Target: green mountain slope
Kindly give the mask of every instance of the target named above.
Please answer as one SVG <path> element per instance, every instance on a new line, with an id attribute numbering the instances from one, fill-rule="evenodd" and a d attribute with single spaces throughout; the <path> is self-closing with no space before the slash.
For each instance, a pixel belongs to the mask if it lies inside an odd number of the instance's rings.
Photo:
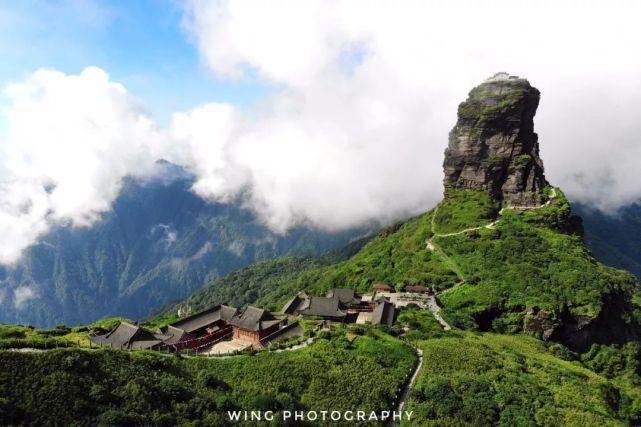
<path id="1" fill-rule="evenodd" d="M 570 216 L 570 205 L 558 189 L 554 198 L 546 207 L 522 212 L 506 210 L 499 216 L 485 192 L 463 191 L 443 202 L 436 210 L 385 230 L 370 241 L 357 253 L 345 260 L 326 265 L 322 258 L 290 258 L 258 263 L 214 282 L 177 306 L 199 309 L 213 303 L 229 302 L 240 305 L 251 303 L 278 309 L 293 295 L 302 290 L 321 294 L 334 287 L 351 287 L 363 292 L 371 291 L 372 284 L 379 282 L 393 283 L 398 289 L 411 283 L 431 286 L 438 290 L 445 317 L 459 328 L 500 332 L 527 331 L 581 348 L 595 341 L 607 341 L 638 336 L 639 300 L 639 285 L 632 274 L 599 264 L 584 246 L 580 235 L 566 229 L 576 221 Z M 452 223 L 462 230 L 479 227 L 460 234 L 441 235 L 455 232 Z M 426 244 L 430 239 L 439 246 L 431 251 Z M 608 333 L 607 328 L 617 328 L 619 334 Z"/>
<path id="2" fill-rule="evenodd" d="M 424 356 L 422 369 L 408 405 L 418 416 L 414 421 L 403 425 L 439 426 L 448 425 L 561 425 L 616 426 L 641 422 L 641 386 L 639 374 L 639 361 L 641 346 L 632 344 L 622 348 L 597 348 L 580 358 L 573 357 L 559 347 L 545 346 L 538 340 L 523 336 L 466 333 L 458 336 L 418 341 Z M 609 353 L 610 361 L 601 365 L 605 351 Z"/>
<path id="3" fill-rule="evenodd" d="M 334 287 L 350 287 L 368 293 L 376 282 L 392 283 L 399 290 L 410 284 L 432 286 L 451 330 L 445 330 L 429 310 L 401 307 L 393 328 L 376 329 L 371 326 L 333 324 L 317 334 L 313 344 L 296 350 L 242 355 L 225 358 L 185 358 L 146 352 L 130 354 L 109 350 L 62 350 L 20 353 L 0 350 L 0 423 L 48 423 L 225 425 L 224 410 L 292 409 L 391 409 L 418 359 L 409 346 L 416 347 L 420 368 L 406 407 L 415 417 L 405 425 L 547 425 L 637 425 L 641 424 L 641 288 L 633 274 L 600 264 L 583 243 L 581 224 L 561 190 L 546 183 L 532 121 L 540 93 L 523 79 L 488 80 L 459 107 L 459 120 L 451 134 L 445 161 L 445 199 L 429 212 L 389 227 L 372 238 L 358 240 L 339 250 L 316 257 L 289 257 L 260 262 L 215 280 L 150 322 L 159 326 L 180 309 L 195 310 L 226 302 L 238 306 L 250 304 L 275 310 L 300 290 L 321 294 Z M 30 341 L 77 340 L 86 329 L 35 331 L 28 328 L 0 327 L 0 347 L 24 347 Z"/>
<path id="4" fill-rule="evenodd" d="M 229 425 L 227 410 L 249 410 L 278 411 L 282 409 L 381 411 L 391 406 L 396 393 L 416 359 L 410 347 L 376 330 L 349 342 L 343 327 L 305 348 L 294 351 L 267 352 L 224 359 L 193 358 L 183 359 L 169 355 L 150 352 L 59 350 L 37 353 L 0 352 L 0 424 L 53 425 L 164 425 L 168 426 L 181 425 L 208 426 Z M 239 425 L 256 425 L 254 420 Z"/>

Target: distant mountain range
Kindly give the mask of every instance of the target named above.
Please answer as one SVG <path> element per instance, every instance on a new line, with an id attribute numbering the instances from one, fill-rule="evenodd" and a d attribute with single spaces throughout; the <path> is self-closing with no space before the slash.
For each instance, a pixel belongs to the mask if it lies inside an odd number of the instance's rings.
<path id="1" fill-rule="evenodd" d="M 294 229 L 284 235 L 275 234 L 259 223 L 251 212 L 243 208 L 240 202 L 228 204 L 206 202 L 190 191 L 194 178 L 177 166 L 161 161 L 162 174 L 150 181 L 127 181 L 113 208 L 101 221 L 90 228 L 61 227 L 54 230 L 27 251 L 15 267 L 0 267 L 0 322 L 32 324 L 39 326 L 86 323 L 106 316 L 121 315 L 137 319 L 149 316 L 173 300 L 183 299 L 204 284 L 254 262 L 278 256 L 303 255 L 317 255 L 350 242 L 352 238 L 367 233 L 365 229 L 332 234 L 303 228 Z"/>
<path id="2" fill-rule="evenodd" d="M 637 276 L 641 281 L 641 204 L 635 204 L 629 205 L 613 215 L 609 215 L 585 205 L 574 203 L 573 207 L 575 212 L 582 217 L 585 231 L 585 239 L 586 243 L 600 261 L 611 266 L 628 270 Z"/>

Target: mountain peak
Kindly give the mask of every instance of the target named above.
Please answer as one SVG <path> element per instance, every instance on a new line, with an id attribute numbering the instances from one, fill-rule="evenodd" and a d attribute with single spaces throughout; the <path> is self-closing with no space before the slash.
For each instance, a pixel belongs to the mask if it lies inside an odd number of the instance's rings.
<path id="1" fill-rule="evenodd" d="M 539 155 L 538 137 L 534 130 L 533 119 L 539 103 L 540 92 L 525 79 L 502 72 L 494 75 L 470 91 L 468 98 L 458 106 L 458 121 L 450 133 L 448 148 L 445 152 L 444 169 L 444 184 L 446 197 L 451 190 L 462 189 L 485 190 L 496 200 L 500 200 L 509 205 L 532 206 L 541 204 L 544 199 L 543 189 L 549 185 L 544 175 L 543 163 Z"/>

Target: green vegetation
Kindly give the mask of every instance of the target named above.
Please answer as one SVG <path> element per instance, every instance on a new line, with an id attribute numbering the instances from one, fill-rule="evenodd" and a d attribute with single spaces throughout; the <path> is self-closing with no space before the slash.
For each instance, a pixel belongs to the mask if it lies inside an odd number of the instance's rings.
<path id="1" fill-rule="evenodd" d="M 524 168 L 533 161 L 532 156 L 529 154 L 522 154 L 513 159 L 513 160 L 512 164 L 515 169 L 522 169 Z"/>
<path id="2" fill-rule="evenodd" d="M 436 211 L 390 227 L 366 243 L 355 255 L 331 264 L 321 258 L 289 258 L 260 263 L 221 279 L 196 294 L 184 303 L 197 308 L 226 301 L 238 305 L 253 303 L 277 310 L 290 298 L 301 290 L 322 294 L 332 287 L 351 287 L 364 292 L 370 291 L 372 283 L 385 282 L 401 288 L 408 284 L 423 284 L 439 290 L 448 289 L 465 278 L 465 284 L 440 295 L 444 317 L 453 325 L 465 329 L 512 333 L 523 331 L 526 308 L 547 312 L 550 321 L 558 322 L 563 313 L 597 318 L 608 304 L 620 304 L 620 319 L 610 318 L 609 322 L 625 329 L 635 328 L 641 318 L 639 287 L 633 276 L 626 272 L 607 267 L 597 262 L 583 244 L 580 235 L 565 231 L 573 223 L 570 206 L 562 192 L 557 189 L 554 201 L 543 208 L 520 212 L 506 209 L 493 229 L 483 228 L 497 217 L 498 205 L 483 192 L 471 191 L 451 191 Z M 481 227 L 461 234 L 435 237 L 433 241 L 438 245 L 432 252 L 425 244 L 432 236 L 432 214 L 436 231 L 441 234 L 454 233 L 470 228 Z M 617 334 L 601 338 L 616 339 Z"/>
<path id="3" fill-rule="evenodd" d="M 133 323 L 133 321 L 129 319 L 122 317 L 112 317 L 108 318 L 105 318 L 97 321 L 88 326 L 89 329 L 100 329 L 108 331 L 116 327 L 119 323 L 124 322 Z"/>
<path id="4" fill-rule="evenodd" d="M 499 203 L 492 200 L 486 192 L 480 191 L 456 190 L 448 190 L 447 198 L 439 204 L 434 221 L 435 229 L 436 233 L 442 234 L 458 232 L 468 228 L 483 226 L 494 220 L 497 217 L 499 209 Z"/>
<path id="5" fill-rule="evenodd" d="M 412 343 L 422 340 L 433 338 L 438 338 L 451 335 L 456 332 L 446 334 L 441 326 L 430 311 L 426 310 L 403 308 L 400 311 L 396 320 L 395 328 L 407 327 L 410 330 L 402 336 Z"/>
<path id="6" fill-rule="evenodd" d="M 130 352 L 107 350 L 56 350 L 39 353 L 0 352 L 0 424 L 67 425 L 224 425 L 227 410 L 240 409 L 253 410 L 304 409 L 349 409 L 378 410 L 390 408 L 392 397 L 403 382 L 416 357 L 410 348 L 386 334 L 369 328 L 350 342 L 345 328 L 338 328 L 310 346 L 296 351 L 267 352 L 224 359 L 191 358 L 186 359 L 150 352 Z"/>
<path id="7" fill-rule="evenodd" d="M 491 315 L 488 321 L 494 323 L 483 327 L 500 332 L 512 332 L 521 326 L 521 320 L 516 313 L 522 313 L 526 307 L 534 307 L 556 315 L 567 309 L 574 315 L 585 315 L 593 318 L 598 316 L 608 300 L 624 295 L 628 298 L 638 290 L 637 282 L 631 274 L 604 266 L 596 262 L 583 244 L 580 236 L 555 231 L 560 224 L 566 222 L 570 212 L 569 205 L 560 191 L 555 202 L 543 208 L 522 213 L 506 211 L 494 229 L 485 229 L 472 233 L 439 239 L 439 244 L 450 258 L 460 267 L 467 281 L 465 285 L 443 295 L 441 299 L 445 307 L 444 315 L 459 327 L 469 328 L 478 323 L 479 316 Z"/>
<path id="8" fill-rule="evenodd" d="M 431 214 L 425 214 L 401 224 L 397 224 L 386 229 L 362 247 L 360 251 L 348 259 L 327 266 L 325 258 L 285 258 L 255 264 L 214 282 L 209 287 L 197 292 L 181 304 L 198 309 L 224 302 L 239 306 L 250 303 L 278 311 L 286 301 L 300 291 L 305 289 L 318 294 L 323 294 L 333 287 L 351 287 L 364 292 L 369 292 L 373 283 L 384 282 L 402 287 L 408 284 L 431 285 L 441 288 L 450 287 L 458 281 L 457 276 L 448 265 L 444 264 L 440 256 L 427 249 L 426 242 L 431 235 Z"/>
<path id="9" fill-rule="evenodd" d="M 507 80 L 509 81 L 491 82 L 487 82 L 474 88 L 470 93 L 468 99 L 459 105 L 458 110 L 458 115 L 459 119 L 476 121 L 481 124 L 490 121 L 504 118 L 504 117 L 518 112 L 518 108 L 523 104 L 523 99 L 533 90 L 525 80 Z M 501 91 L 496 87 L 500 85 Z"/>
<path id="10" fill-rule="evenodd" d="M 554 353 L 572 354 L 556 345 L 547 348 L 539 341 L 530 337 L 464 333 L 460 336 L 422 341 L 418 344 L 424 353 L 423 367 L 408 404 L 408 410 L 414 410 L 418 417 L 410 425 L 550 425 L 637 425 L 641 420 L 641 384 L 638 370 L 641 353 L 638 346 L 631 345 L 623 351 L 617 348 L 608 349 L 628 362 L 618 365 L 626 368 L 615 368 L 610 377 L 597 373 L 608 371 L 611 361 L 599 366 L 598 358 L 605 352 L 602 348 L 597 348 L 586 356 L 585 366 L 578 361 L 563 360 Z M 616 377 L 622 370 L 629 374 L 628 383 Z M 587 369 L 596 365 L 602 370 L 595 372 Z M 618 360 L 617 356 L 607 355 L 606 360 Z"/>
<path id="11" fill-rule="evenodd" d="M 72 330 L 64 326 L 60 326 L 52 329 L 37 329 L 28 326 L 0 324 L 0 349 L 16 349 L 25 348 L 48 349 L 62 347 L 69 347 L 81 345 L 86 341 L 86 333 L 82 337 Z"/>
<path id="12" fill-rule="evenodd" d="M 103 333 L 111 330 L 122 321 L 133 323 L 133 321 L 122 317 L 114 317 L 100 320 L 85 326 L 68 327 L 64 325 L 59 325 L 54 328 L 35 328 L 31 326 L 0 324 L 0 349 L 18 348 L 47 349 L 63 347 L 90 347 L 89 336 L 90 333 Z M 165 325 L 169 322 L 162 323 L 175 316 L 170 316 L 166 318 L 161 318 L 156 321 Z"/>
<path id="13" fill-rule="evenodd" d="M 51 413 L 63 420 L 118 424 L 149 422 L 155 424 L 217 424 L 224 409 L 307 408 L 370 409 L 387 408 L 414 361 L 412 351 L 397 338 L 419 346 L 425 354 L 423 369 L 408 406 L 420 418 L 411 425 L 596 425 L 639 424 L 641 420 L 641 346 L 638 342 L 641 294 L 633 275 L 598 263 L 573 231 L 570 205 L 560 190 L 546 207 L 522 212 L 505 210 L 493 228 L 484 227 L 497 218 L 498 205 L 481 192 L 455 191 L 434 211 L 390 227 L 375 236 L 320 258 L 285 258 L 259 263 L 222 278 L 180 304 L 199 309 L 225 302 L 238 306 L 251 304 L 275 310 L 302 289 L 319 295 L 334 287 L 350 287 L 369 292 L 373 283 L 385 282 L 401 288 L 409 284 L 423 284 L 443 291 L 438 296 L 445 318 L 456 329 L 445 333 L 429 311 L 401 308 L 394 328 L 377 330 L 357 325 L 319 333 L 315 344 L 296 351 L 274 351 L 305 339 L 300 338 L 259 353 L 221 359 L 184 358 L 141 352 L 58 350 L 39 354 L 0 352 L 0 361 L 8 373 L 17 368 L 17 379 L 0 378 L 0 415 L 38 424 L 47 421 L 42 402 L 51 401 Z M 601 321 L 600 334 L 585 335 L 581 355 L 558 343 L 547 344 L 523 333 L 528 311 L 541 313 L 554 326 L 570 316 L 583 316 L 582 321 Z M 0 343 L 23 340 L 25 336 L 70 342 L 93 328 L 108 329 L 120 319 L 108 319 L 84 328 L 39 330 L 23 327 L 0 327 Z M 175 308 L 145 323 L 150 328 L 175 319 Z M 314 318 L 301 321 L 307 332 L 319 323 Z M 470 331 L 491 331 L 510 335 L 480 334 Z M 437 245 L 432 251 L 426 246 L 429 239 Z"/>

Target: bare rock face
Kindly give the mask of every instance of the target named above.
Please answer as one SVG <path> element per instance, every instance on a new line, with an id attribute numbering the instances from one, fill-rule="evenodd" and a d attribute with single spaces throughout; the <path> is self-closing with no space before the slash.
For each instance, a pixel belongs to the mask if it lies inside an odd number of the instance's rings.
<path id="1" fill-rule="evenodd" d="M 450 133 L 449 143 L 445 153 L 444 168 L 444 178 L 445 196 L 453 189 L 471 189 L 488 191 L 492 197 L 511 206 L 539 206 L 544 200 L 543 190 L 548 184 L 545 178 L 543 164 L 539 154 L 538 136 L 534 131 L 533 119 L 539 102 L 540 92 L 529 84 L 527 80 L 503 73 L 498 73 L 475 88 L 470 92 L 467 100 L 459 105 L 457 123 Z"/>

